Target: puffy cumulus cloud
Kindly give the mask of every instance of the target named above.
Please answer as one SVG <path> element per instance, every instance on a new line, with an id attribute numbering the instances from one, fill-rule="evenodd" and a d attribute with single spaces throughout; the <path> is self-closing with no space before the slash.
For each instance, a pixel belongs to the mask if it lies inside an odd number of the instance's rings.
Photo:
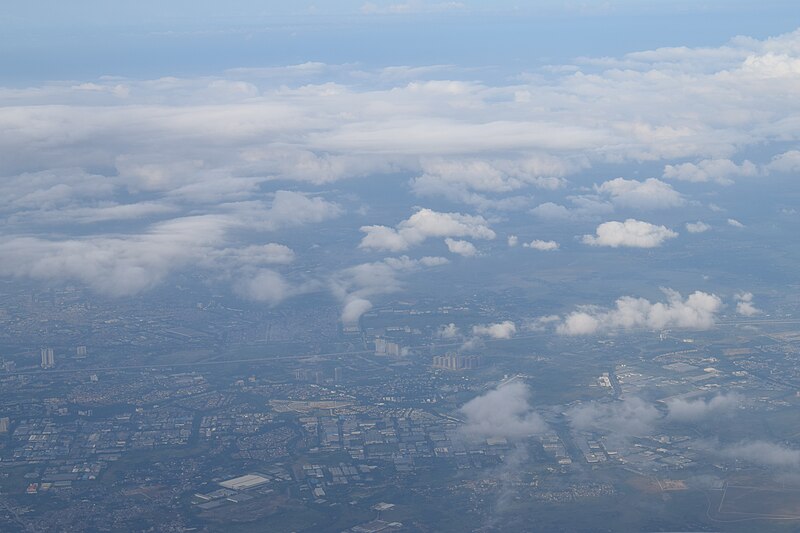
<path id="1" fill-rule="evenodd" d="M 519 241 L 518 237 L 515 235 L 509 235 L 507 239 L 507 243 L 509 247 L 514 247 L 518 245 Z"/>
<path id="2" fill-rule="evenodd" d="M 796 468 L 800 467 L 800 450 L 794 449 L 783 445 L 761 440 L 742 442 L 732 445 L 723 447 L 719 453 L 726 457 L 768 467 L 779 468 Z"/>
<path id="3" fill-rule="evenodd" d="M 620 177 L 595 186 L 595 190 L 600 194 L 608 196 L 616 206 L 638 209 L 660 209 L 678 207 L 684 205 L 685 201 L 681 194 L 674 189 L 668 184 L 655 178 L 649 178 L 644 181 L 628 180 Z"/>
<path id="4" fill-rule="evenodd" d="M 711 416 L 719 416 L 729 413 L 740 405 L 741 399 L 737 394 L 719 394 L 708 400 L 702 398 L 694 400 L 689 400 L 681 398 L 668 399 L 666 403 L 668 410 L 667 419 L 672 421 L 681 422 L 696 422 L 707 418 Z"/>
<path id="5" fill-rule="evenodd" d="M 551 240 L 550 241 L 538 240 L 534 240 L 530 242 L 522 244 L 524 247 L 542 251 L 554 251 L 559 249 L 560 247 L 559 243 Z"/>
<path id="6" fill-rule="evenodd" d="M 592 220 L 613 213 L 614 209 L 613 204 L 596 196 L 586 195 L 577 195 L 566 198 L 570 201 L 569 207 L 552 202 L 546 202 L 535 207 L 531 212 L 538 217 L 547 220 Z"/>
<path id="7" fill-rule="evenodd" d="M 459 213 L 447 213 L 437 212 L 430 209 L 420 209 L 409 218 L 401 222 L 394 228 L 376 225 L 361 227 L 361 231 L 366 234 L 362 239 L 359 247 L 366 249 L 385 250 L 394 252 L 407 250 L 411 247 L 419 244 L 432 237 L 469 237 L 479 239 L 493 239 L 497 236 L 490 228 L 487 221 L 481 216 L 466 215 Z"/>
<path id="8" fill-rule="evenodd" d="M 482 439 L 495 437 L 499 438 L 516 439 L 542 433 L 547 430 L 547 424 L 529 403 L 530 389 L 526 384 L 516 381 L 501 386 L 469 401 L 461 407 L 460 412 L 465 418 L 465 422 L 461 429 L 462 433 L 469 438 Z"/>
<path id="9" fill-rule="evenodd" d="M 548 327 L 558 323 L 561 321 L 561 317 L 557 315 L 546 315 L 526 320 L 522 327 L 523 331 L 544 332 Z"/>
<path id="10" fill-rule="evenodd" d="M 727 224 L 732 227 L 737 228 L 744 228 L 745 226 L 744 224 L 737 220 L 733 218 L 728 218 L 727 220 Z"/>
<path id="11" fill-rule="evenodd" d="M 366 303 L 372 304 L 369 298 L 374 296 L 393 293 L 402 290 L 403 285 L 399 276 L 418 271 L 423 268 L 431 268 L 448 264 L 449 260 L 443 257 L 427 256 L 416 260 L 405 256 L 386 258 L 381 261 L 365 263 L 346 268 L 332 275 L 328 281 L 328 285 L 333 295 L 342 301 L 343 307 L 342 321 L 349 324 L 353 322 L 352 316 L 360 316 L 366 310 Z M 362 301 L 347 309 L 351 303 L 358 300 Z M 363 308 L 362 313 L 355 312 Z"/>
<path id="12" fill-rule="evenodd" d="M 449 237 L 445 239 L 445 244 L 450 252 L 465 257 L 475 257 L 478 253 L 476 247 L 469 241 L 453 239 Z"/>
<path id="13" fill-rule="evenodd" d="M 509 339 L 517 332 L 516 324 L 512 321 L 503 321 L 503 322 L 484 325 L 477 325 L 472 328 L 473 335 L 488 336 L 495 339 Z"/>
<path id="14" fill-rule="evenodd" d="M 281 190 L 275 193 L 271 203 L 267 205 L 260 203 L 243 203 L 223 204 L 223 208 L 242 219 L 257 229 L 274 230 L 286 227 L 298 226 L 311 223 L 318 223 L 339 216 L 343 210 L 336 204 L 319 197 L 310 196 L 299 192 Z"/>
<path id="15" fill-rule="evenodd" d="M 370 301 L 363 298 L 353 297 L 346 302 L 342 310 L 341 317 L 342 324 L 357 324 L 361 316 L 372 308 L 374 306 Z"/>
<path id="16" fill-rule="evenodd" d="M 778 173 L 792 173 L 800 171 L 800 151 L 796 150 L 792 150 L 775 156 L 766 167 L 767 171 Z"/>
<path id="17" fill-rule="evenodd" d="M 701 233 L 705 232 L 711 229 L 711 226 L 701 221 L 698 221 L 693 223 L 688 221 L 685 225 L 687 231 L 694 234 Z"/>
<path id="18" fill-rule="evenodd" d="M 440 326 L 436 333 L 437 337 L 444 339 L 452 339 L 460 337 L 460 331 L 458 327 L 453 323 L 448 324 Z"/>
<path id="19" fill-rule="evenodd" d="M 266 303 L 272 306 L 277 305 L 296 292 L 296 291 L 281 275 L 273 270 L 267 269 L 259 269 L 254 272 L 248 274 L 236 280 L 234 284 L 234 290 L 240 297 L 254 301 Z"/>
<path id="20" fill-rule="evenodd" d="M 570 408 L 566 413 L 568 419 L 572 427 L 578 430 L 592 430 L 611 434 L 618 437 L 643 436 L 652 433 L 653 427 L 662 416 L 661 412 L 653 405 L 637 397 L 628 397 L 621 401 L 616 401 L 607 403 L 591 402 Z"/>
<path id="21" fill-rule="evenodd" d="M 733 183 L 733 177 L 750 177 L 759 175 L 760 171 L 756 165 L 746 160 L 739 165 L 728 159 L 707 159 L 696 164 L 692 163 L 686 163 L 675 165 L 666 165 L 663 174 L 663 178 L 694 182 L 707 182 L 711 181 L 726 185 Z"/>
<path id="22" fill-rule="evenodd" d="M 0 240 L 0 274 L 29 279 L 81 282 L 99 292 L 114 296 L 127 296 L 152 288 L 162 281 L 172 271 L 204 257 L 206 251 L 222 242 L 230 221 L 220 216 L 205 215 L 174 219 L 152 225 L 147 233 L 122 236 L 97 236 L 56 240 L 33 237 L 11 237 Z"/>
<path id="23" fill-rule="evenodd" d="M 602 223 L 596 228 L 596 235 L 585 235 L 582 239 L 584 243 L 594 246 L 600 246 L 617 248 L 618 247 L 652 248 L 660 246 L 667 240 L 677 237 L 679 234 L 662 225 L 661 226 L 634 219 L 628 219 L 623 222 L 613 221 Z"/>
<path id="24" fill-rule="evenodd" d="M 663 289 L 667 296 L 667 301 L 653 303 L 646 299 L 627 296 L 619 298 L 612 309 L 605 309 L 593 306 L 584 306 L 566 316 L 557 326 L 556 330 L 559 334 L 575 336 L 592 334 L 622 329 L 645 328 L 653 329 L 676 328 L 686 328 L 706 330 L 714 326 L 716 317 L 722 306 L 722 300 L 714 294 L 696 291 L 685 299 L 677 292 L 670 289 Z"/>
<path id="25" fill-rule="evenodd" d="M 753 299 L 753 294 L 749 292 L 743 292 L 738 294 L 734 297 L 737 301 L 736 310 L 737 314 L 747 317 L 751 317 L 762 313 L 763 312 L 754 306 Z"/>
<path id="26" fill-rule="evenodd" d="M 483 208 L 512 207 L 517 203 L 522 206 L 519 197 L 506 198 L 501 200 L 492 200 L 485 195 L 506 193 L 529 187 L 553 190 L 565 186 L 565 180 L 561 177 L 578 168 L 577 164 L 550 156 L 540 155 L 516 160 L 503 159 L 481 160 L 423 159 L 422 164 L 423 173 L 411 180 L 411 188 L 419 196 L 438 196 Z"/>

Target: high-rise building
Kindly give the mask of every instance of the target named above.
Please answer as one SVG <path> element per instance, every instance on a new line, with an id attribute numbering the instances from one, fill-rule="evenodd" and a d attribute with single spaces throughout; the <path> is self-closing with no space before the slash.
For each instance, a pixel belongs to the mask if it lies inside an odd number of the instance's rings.
<path id="1" fill-rule="evenodd" d="M 338 383 L 342 381 L 342 372 L 343 372 L 341 367 L 338 367 L 334 368 L 334 381 Z"/>
<path id="2" fill-rule="evenodd" d="M 466 370 L 478 368 L 480 365 L 480 357 L 476 355 L 467 355 L 446 354 L 446 355 L 433 357 L 432 366 L 435 368 L 439 368 L 449 370 Z"/>
<path id="3" fill-rule="evenodd" d="M 4 418 L 0 418 L 0 433 L 7 433 L 9 428 L 10 420 L 8 417 L 2 417 Z"/>
<path id="4" fill-rule="evenodd" d="M 41 348 L 41 367 L 44 369 L 52 368 L 55 365 L 54 360 L 54 352 L 53 348 Z"/>
<path id="5" fill-rule="evenodd" d="M 87 350 L 86 346 L 82 345 L 81 346 L 77 346 L 76 351 L 76 356 L 79 357 L 86 357 L 87 355 Z"/>
<path id="6" fill-rule="evenodd" d="M 375 343 L 376 347 L 375 354 L 378 355 L 386 355 L 396 357 L 400 357 L 402 354 L 402 346 L 398 343 L 389 341 L 383 338 L 375 338 Z"/>

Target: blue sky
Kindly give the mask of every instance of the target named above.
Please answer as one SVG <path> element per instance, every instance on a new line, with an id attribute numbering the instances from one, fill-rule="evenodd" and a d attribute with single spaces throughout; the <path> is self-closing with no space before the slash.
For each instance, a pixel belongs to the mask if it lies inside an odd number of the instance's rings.
<path id="1" fill-rule="evenodd" d="M 6 86 L 50 79 L 81 79 L 109 75 L 153 77 L 213 73 L 236 67 L 273 66 L 314 61 L 330 63 L 356 63 L 368 66 L 446 64 L 523 69 L 547 63 L 560 63 L 577 56 L 602 56 L 667 46 L 711 46 L 726 42 L 730 37 L 741 34 L 761 38 L 793 30 L 800 13 L 796 3 L 780 0 L 759 2 L 729 1 L 684 2 L 668 1 L 553 1 L 533 2 L 495 1 L 411 1 L 263 2 L 157 1 L 119 2 L 79 0 L 70 1 L 4 1 L 0 39 L 0 79 Z"/>

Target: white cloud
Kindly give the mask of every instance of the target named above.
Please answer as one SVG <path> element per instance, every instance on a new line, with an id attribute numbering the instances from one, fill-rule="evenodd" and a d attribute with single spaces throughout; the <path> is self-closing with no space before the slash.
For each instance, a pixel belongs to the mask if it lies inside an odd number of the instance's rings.
<path id="1" fill-rule="evenodd" d="M 765 441 L 756 440 L 749 442 L 741 442 L 737 444 L 724 447 L 720 452 L 723 456 L 769 467 L 784 468 L 796 468 L 800 467 L 800 450 L 793 449 L 782 445 Z"/>
<path id="2" fill-rule="evenodd" d="M 538 217 L 548 220 L 577 220 L 596 219 L 602 216 L 610 214 L 614 211 L 614 206 L 609 202 L 594 196 L 585 195 L 569 196 L 568 199 L 572 205 L 569 207 L 551 202 L 546 202 L 535 207 L 531 212 Z"/>
<path id="3" fill-rule="evenodd" d="M 660 246 L 664 241 L 677 237 L 677 233 L 664 226 L 660 226 L 633 219 L 628 219 L 623 222 L 613 221 L 602 223 L 597 227 L 595 236 L 587 235 L 583 236 L 583 242 L 593 246 L 651 248 Z"/>
<path id="4" fill-rule="evenodd" d="M 728 159 L 709 159 L 696 163 L 685 163 L 677 165 L 666 165 L 664 169 L 663 178 L 694 182 L 707 182 L 711 181 L 726 185 L 733 183 L 733 177 L 750 177 L 759 175 L 760 171 L 756 165 L 746 160 L 739 165 Z"/>
<path id="5" fill-rule="evenodd" d="M 486 336 L 496 339 L 509 339 L 515 334 L 517 329 L 515 323 L 511 321 L 503 321 L 503 322 L 485 325 L 477 325 L 472 328 L 473 335 Z"/>
<path id="6" fill-rule="evenodd" d="M 399 223 L 395 228 L 375 225 L 361 227 L 361 231 L 365 233 L 359 247 L 367 249 L 386 250 L 395 252 L 407 250 L 411 247 L 420 244 L 430 237 L 470 237 L 478 239 L 494 239 L 496 235 L 489 227 L 488 222 L 481 216 L 466 215 L 458 213 L 443 213 L 434 211 L 430 209 L 420 209 L 409 218 Z"/>
<path id="7" fill-rule="evenodd" d="M 749 292 L 743 292 L 738 294 L 734 297 L 737 301 L 736 310 L 737 314 L 748 317 L 755 316 L 763 312 L 754 306 L 753 299 L 753 294 Z"/>
<path id="8" fill-rule="evenodd" d="M 608 402 L 610 403 L 591 402 L 570 408 L 566 413 L 572 427 L 579 430 L 591 430 L 600 431 L 611 434 L 617 437 L 644 436 L 651 433 L 656 422 L 661 418 L 661 414 L 656 407 L 637 397 L 627 397 L 622 401 Z"/>
<path id="9" fill-rule="evenodd" d="M 474 257 L 478 254 L 476 247 L 469 241 L 453 239 L 449 237 L 445 239 L 445 243 L 451 253 L 457 254 L 466 257 Z"/>
<path id="10" fill-rule="evenodd" d="M 620 177 L 603 183 L 599 186 L 595 186 L 595 190 L 600 194 L 608 195 L 616 206 L 646 210 L 651 209 L 660 209 L 678 207 L 685 204 L 685 200 L 671 185 L 654 178 L 650 178 L 642 182 L 635 180 L 628 180 Z"/>
<path id="11" fill-rule="evenodd" d="M 737 228 L 744 228 L 745 226 L 744 224 L 737 220 L 732 218 L 728 218 L 726 223 L 730 226 Z"/>
<path id="12" fill-rule="evenodd" d="M 444 339 L 452 339 L 460 337 L 460 332 L 458 327 L 453 323 L 451 323 L 446 325 L 442 325 L 437 332 L 437 337 Z"/>
<path id="13" fill-rule="evenodd" d="M 548 429 L 544 419 L 529 404 L 530 391 L 527 385 L 519 382 L 512 382 L 472 399 L 461 407 L 460 411 L 466 418 L 462 431 L 467 437 L 482 439 L 495 437 L 500 438 L 514 439 L 542 433 Z"/>
<path id="14" fill-rule="evenodd" d="M 513 247 L 517 246 L 519 241 L 517 236 L 515 235 L 509 235 L 507 241 L 509 247 Z"/>
<path id="15" fill-rule="evenodd" d="M 695 400 L 687 400 L 679 398 L 671 399 L 666 401 L 668 412 L 667 419 L 679 422 L 696 422 L 707 418 L 711 416 L 720 416 L 737 408 L 741 402 L 741 398 L 735 394 L 719 394 L 708 400 L 702 398 Z"/>
<path id="16" fill-rule="evenodd" d="M 792 173 L 800 171 L 800 151 L 796 150 L 792 150 L 775 156 L 767 166 L 767 170 L 771 172 L 784 173 Z"/>
<path id="17" fill-rule="evenodd" d="M 367 310 L 367 304 L 372 305 L 369 298 L 378 295 L 394 293 L 402 290 L 403 285 L 399 277 L 403 274 L 412 273 L 418 271 L 423 267 L 431 268 L 447 264 L 449 260 L 445 258 L 428 256 L 416 260 L 405 256 L 385 258 L 381 261 L 361 264 L 346 268 L 334 274 L 329 281 L 329 287 L 333 294 L 343 302 L 343 310 L 342 321 L 346 323 L 352 323 Z"/>
<path id="18" fill-rule="evenodd" d="M 687 328 L 705 330 L 714 326 L 716 316 L 722 306 L 722 300 L 715 295 L 699 291 L 694 292 L 685 299 L 677 292 L 669 289 L 664 289 L 668 301 L 652 303 L 648 299 L 625 296 L 618 299 L 613 309 L 606 309 L 593 306 L 584 306 L 566 316 L 557 327 L 557 333 L 564 335 L 586 335 L 623 329 L 644 328 L 654 329 L 675 328 Z"/>
<path id="19" fill-rule="evenodd" d="M 559 250 L 560 244 L 554 241 L 534 240 L 529 243 L 524 243 L 523 245 L 524 247 L 538 250 L 543 251 L 552 251 Z"/>
<path id="20" fill-rule="evenodd" d="M 294 290 L 279 273 L 268 269 L 260 269 L 253 274 L 239 279 L 234 283 L 234 291 L 241 297 L 247 299 L 266 303 L 273 306 L 278 304 L 293 294 Z"/>
<path id="21" fill-rule="evenodd" d="M 369 301 L 363 298 L 356 297 L 347 301 L 344 306 L 341 315 L 341 322 L 347 325 L 358 323 L 361 316 L 372 308 L 373 304 Z"/>
<path id="22" fill-rule="evenodd" d="M 711 226 L 701 221 L 698 221 L 693 223 L 689 222 L 685 223 L 686 230 L 690 233 L 696 234 L 705 232 L 711 229 Z"/>

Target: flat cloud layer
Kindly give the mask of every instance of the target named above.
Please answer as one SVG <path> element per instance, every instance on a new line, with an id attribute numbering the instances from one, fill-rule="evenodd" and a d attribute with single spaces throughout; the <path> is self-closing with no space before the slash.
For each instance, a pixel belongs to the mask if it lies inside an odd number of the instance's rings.
<path id="1" fill-rule="evenodd" d="M 559 334 L 574 336 L 637 328 L 662 329 L 675 327 L 704 330 L 713 327 L 717 314 L 722 306 L 722 300 L 715 295 L 699 291 L 694 292 L 685 299 L 677 292 L 666 288 L 667 301 L 653 303 L 646 299 L 624 296 L 616 300 L 614 309 L 606 309 L 587 305 L 567 315 L 558 325 L 556 330 Z"/>
<path id="2" fill-rule="evenodd" d="M 431 239 L 440 239 L 453 253 L 478 256 L 475 241 L 492 240 L 507 211 L 531 210 L 539 220 L 600 223 L 583 241 L 593 246 L 655 248 L 678 236 L 671 228 L 635 219 L 608 221 L 615 213 L 692 207 L 697 201 L 686 193 L 694 182 L 710 187 L 789 174 L 800 169 L 800 151 L 783 146 L 796 140 L 800 103 L 793 95 L 800 80 L 800 30 L 762 40 L 740 37 L 716 48 L 661 48 L 606 58 L 582 58 L 497 82 L 465 78 L 479 74 L 435 65 L 362 70 L 351 65 L 302 64 L 260 69 L 234 69 L 212 76 L 51 81 L 27 88 L 0 87 L 0 212 L 5 228 L 0 243 L 0 274 L 50 283 L 79 282 L 107 295 L 128 296 L 157 287 L 173 273 L 199 264 L 241 296 L 274 303 L 298 293 L 305 282 L 276 261 L 254 264 L 249 246 L 286 243 L 301 262 L 304 252 L 281 236 L 263 234 L 341 218 L 349 208 L 341 190 L 311 193 L 309 189 L 348 179 L 377 179 L 400 174 L 417 197 L 461 204 L 447 212 L 418 208 L 404 220 L 378 220 L 362 227 L 361 250 L 403 253 Z M 585 170 L 642 163 L 663 171 L 659 177 L 609 179 L 590 189 L 569 181 Z M 353 286 L 341 291 L 346 265 L 319 275 L 319 283 L 333 286 L 344 307 L 353 291 L 363 300 L 378 292 Z M 596 316 L 584 317 L 583 330 L 593 330 Z M 750 154 L 756 146 L 766 153 L 760 161 Z M 399 269 L 393 269 L 391 287 L 396 289 Z M 534 248 L 551 249 L 553 245 L 536 243 Z M 694 222 L 688 232 L 706 228 Z M 275 290 L 262 289 L 273 278 Z"/>

